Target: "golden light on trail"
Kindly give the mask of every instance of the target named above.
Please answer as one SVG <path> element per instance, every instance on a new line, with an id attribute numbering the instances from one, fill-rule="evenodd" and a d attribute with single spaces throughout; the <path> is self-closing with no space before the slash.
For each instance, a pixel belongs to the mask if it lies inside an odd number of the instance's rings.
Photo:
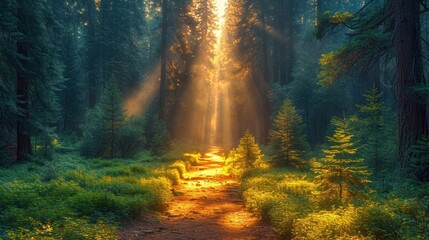
<path id="1" fill-rule="evenodd" d="M 140 115 L 144 114 L 150 104 L 158 92 L 160 84 L 159 86 L 160 65 L 160 61 L 156 66 L 154 71 L 148 75 L 146 80 L 142 83 L 138 89 L 125 100 L 125 108 L 127 111 L 127 115 L 130 116 Z"/>
<path id="2" fill-rule="evenodd" d="M 219 39 L 220 38 L 223 26 L 224 26 L 225 22 L 225 16 L 226 8 L 228 0 L 214 0 L 217 10 L 218 28 L 218 30 L 216 30 L 216 35 Z"/>

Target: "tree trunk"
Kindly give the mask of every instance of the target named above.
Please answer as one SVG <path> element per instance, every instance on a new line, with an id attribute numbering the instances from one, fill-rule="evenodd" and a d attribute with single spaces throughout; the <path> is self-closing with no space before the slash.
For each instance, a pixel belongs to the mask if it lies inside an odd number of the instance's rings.
<path id="1" fill-rule="evenodd" d="M 165 112 L 166 96 L 168 88 L 167 83 L 167 48 L 167 36 L 168 18 L 167 13 L 168 15 L 168 0 L 163 0 L 162 3 L 162 12 L 163 16 L 162 29 L 162 33 L 160 46 L 161 56 L 161 65 L 160 84 L 159 107 L 159 119 L 164 121 L 165 117 Z"/>
<path id="2" fill-rule="evenodd" d="M 269 134 L 270 125 L 270 121 L 269 117 L 270 113 L 270 106 L 268 97 L 269 93 L 269 77 L 268 54 L 268 47 L 267 32 L 265 31 L 266 27 L 266 22 L 265 18 L 266 12 L 265 8 L 264 1 L 261 1 L 261 15 L 262 26 L 264 30 L 261 32 L 262 36 L 262 59 L 263 63 L 261 85 L 261 90 L 262 94 L 261 95 L 263 103 L 262 104 L 263 123 L 262 136 L 262 142 L 263 144 L 267 143 Z"/>
<path id="3" fill-rule="evenodd" d="M 274 31 L 277 31 L 281 34 L 278 36 L 273 38 L 273 82 L 277 83 L 283 86 L 286 77 L 284 73 L 285 73 L 286 51 L 286 40 L 285 25 L 286 21 L 285 21 L 287 10 L 286 12 L 285 0 L 277 1 L 274 6 L 275 10 L 274 15 L 274 24 L 273 22 Z"/>
<path id="4" fill-rule="evenodd" d="M 397 26 L 395 39 L 396 57 L 396 62 L 397 66 L 396 73 L 396 92 L 398 99 L 398 132 L 399 142 L 398 155 L 401 167 L 406 168 L 409 163 L 409 153 L 410 147 L 416 143 L 419 137 L 423 134 L 428 134 L 427 117 L 426 106 L 424 97 L 419 97 L 412 88 L 425 83 L 423 72 L 423 67 L 420 56 L 421 52 L 420 35 L 419 0 L 394 0 L 395 14 L 395 21 Z"/>
<path id="5" fill-rule="evenodd" d="M 282 78 L 281 81 L 281 85 L 286 85 L 292 82 L 293 78 L 292 76 L 293 72 L 293 69 L 295 58 L 294 48 L 295 44 L 295 10 L 296 12 L 295 5 L 296 5 L 295 0 L 289 0 L 285 3 L 284 16 L 284 29 L 281 30 L 284 31 L 285 43 L 285 57 L 284 64 L 282 68 L 283 73 L 281 74 Z"/>
<path id="6" fill-rule="evenodd" d="M 97 54 L 99 54 L 95 51 L 96 45 L 96 8 L 93 1 L 88 4 L 89 17 L 88 15 L 88 38 L 89 55 L 87 65 L 88 63 L 88 108 L 93 108 L 96 106 L 97 102 L 98 89 L 97 82 L 97 75 L 96 71 L 97 67 L 96 64 Z"/>
<path id="7" fill-rule="evenodd" d="M 31 153 L 31 142 L 29 124 L 29 101 L 28 80 L 24 73 L 24 69 L 26 65 L 26 59 L 21 59 L 21 68 L 17 72 L 17 105 L 19 109 L 22 113 L 17 116 L 17 138 L 16 136 L 17 144 L 16 161 L 27 161 Z M 28 50 L 26 45 L 21 41 L 17 43 L 17 49 L 18 53 L 24 58 L 28 58 Z"/>

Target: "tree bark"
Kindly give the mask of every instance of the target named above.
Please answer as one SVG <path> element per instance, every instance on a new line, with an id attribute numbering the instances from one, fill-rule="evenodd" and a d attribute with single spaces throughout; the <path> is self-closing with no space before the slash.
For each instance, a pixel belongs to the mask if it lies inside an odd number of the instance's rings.
<path id="1" fill-rule="evenodd" d="M 262 121 L 263 125 L 262 134 L 262 142 L 263 144 L 267 143 L 269 134 L 270 125 L 270 121 L 269 117 L 270 113 L 270 106 L 268 97 L 269 93 L 269 77 L 268 54 L 268 47 L 267 32 L 265 31 L 266 27 L 266 22 L 265 18 L 266 12 L 265 8 L 264 1 L 261 1 L 261 21 L 264 31 L 262 31 L 262 61 L 263 61 L 261 85 L 261 95 L 263 103 L 262 104 L 262 111 L 263 117 Z"/>
<path id="2" fill-rule="evenodd" d="M 287 85 L 293 81 L 293 69 L 295 58 L 295 54 L 294 50 L 295 44 L 295 18 L 296 4 L 295 0 L 289 0 L 285 3 L 284 16 L 284 29 L 281 30 L 284 31 L 285 42 L 284 44 L 285 49 L 284 64 L 282 67 L 282 74 L 281 85 Z"/>
<path id="3" fill-rule="evenodd" d="M 393 2 L 395 9 L 395 18 L 396 26 L 395 37 L 396 59 L 397 68 L 396 69 L 396 92 L 398 99 L 398 134 L 399 140 L 398 157 L 402 168 L 406 168 L 409 163 L 409 155 L 410 147 L 415 144 L 422 134 L 428 134 L 426 103 L 424 97 L 419 97 L 412 88 L 425 83 L 421 58 L 420 29 L 419 6 L 419 0 L 396 0 Z"/>
<path id="4" fill-rule="evenodd" d="M 165 110 L 166 96 L 168 88 L 167 83 L 167 48 L 167 36 L 168 18 L 167 13 L 168 15 L 168 0 L 163 0 L 162 3 L 162 12 L 163 16 L 162 25 L 162 31 L 160 47 L 161 55 L 161 64 L 160 83 L 159 106 L 159 119 L 164 121 L 165 117 Z"/>
<path id="5" fill-rule="evenodd" d="M 28 51 L 27 47 L 25 43 L 20 40 L 17 44 L 17 48 L 18 54 L 22 55 L 21 62 L 21 68 L 17 72 L 17 86 L 16 84 L 17 104 L 18 108 L 21 112 L 21 114 L 17 116 L 17 134 L 16 139 L 17 143 L 16 154 L 16 161 L 20 162 L 28 160 L 31 153 L 31 141 L 29 123 L 29 101 L 28 80 L 24 72 L 28 55 Z"/>
<path id="6" fill-rule="evenodd" d="M 94 108 L 97 103 L 98 90 L 97 81 L 97 75 L 96 70 L 97 68 L 96 63 L 97 53 L 95 49 L 96 39 L 96 7 L 94 2 L 89 2 L 87 6 L 88 6 L 89 15 L 88 16 L 88 37 L 89 56 L 87 60 L 88 68 L 88 108 Z"/>

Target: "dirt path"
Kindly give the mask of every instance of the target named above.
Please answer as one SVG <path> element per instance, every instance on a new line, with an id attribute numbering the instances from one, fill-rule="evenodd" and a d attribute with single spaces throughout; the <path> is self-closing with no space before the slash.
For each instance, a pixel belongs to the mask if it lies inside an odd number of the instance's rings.
<path id="1" fill-rule="evenodd" d="M 238 192 L 238 182 L 235 180 L 221 174 L 223 160 L 219 155 L 222 149 L 216 148 L 211 148 L 209 152 L 201 160 L 199 166 L 194 167 L 188 174 L 188 179 L 174 189 L 177 196 L 175 197 L 166 211 L 161 216 L 150 216 L 143 219 L 139 220 L 132 225 L 122 230 L 120 234 L 120 239 L 146 239 L 177 240 L 264 240 L 277 239 L 270 227 L 260 223 L 258 218 L 246 211 L 240 198 Z"/>

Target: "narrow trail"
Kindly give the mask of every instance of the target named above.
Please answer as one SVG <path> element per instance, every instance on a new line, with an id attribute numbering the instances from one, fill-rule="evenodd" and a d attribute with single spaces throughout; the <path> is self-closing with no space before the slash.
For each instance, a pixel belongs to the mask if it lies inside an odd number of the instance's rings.
<path id="1" fill-rule="evenodd" d="M 199 165 L 192 168 L 187 177 L 180 185 L 173 188 L 176 195 L 165 212 L 163 214 L 155 216 L 148 216 L 139 220 L 121 231 L 120 235 L 120 239 L 149 239 L 172 240 L 263 240 L 278 239 L 269 226 L 264 225 L 260 223 L 259 218 L 253 215 L 244 208 L 244 204 L 239 195 L 238 190 L 238 182 L 230 177 L 221 174 L 224 159 L 220 156 L 223 149 L 213 147 L 201 159 Z"/>

